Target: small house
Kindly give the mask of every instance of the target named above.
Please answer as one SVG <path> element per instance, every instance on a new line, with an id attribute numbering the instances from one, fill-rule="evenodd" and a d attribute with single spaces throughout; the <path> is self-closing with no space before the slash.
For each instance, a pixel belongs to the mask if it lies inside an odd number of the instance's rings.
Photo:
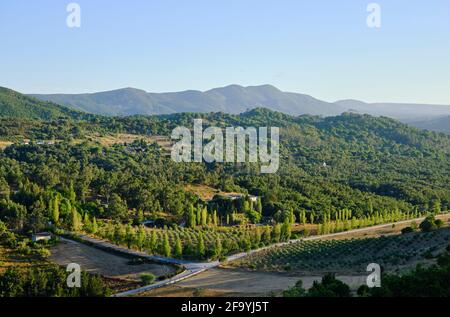
<path id="1" fill-rule="evenodd" d="M 52 237 L 50 233 L 46 232 L 40 232 L 42 233 L 37 233 L 32 235 L 32 241 L 35 242 L 44 241 L 48 241 L 52 239 Z"/>

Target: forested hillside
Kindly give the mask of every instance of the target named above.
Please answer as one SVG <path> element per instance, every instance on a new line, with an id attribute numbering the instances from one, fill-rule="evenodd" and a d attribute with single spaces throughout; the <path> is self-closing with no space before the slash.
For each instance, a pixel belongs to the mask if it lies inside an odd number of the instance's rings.
<path id="1" fill-rule="evenodd" d="M 49 120 L 60 118 L 77 117 L 81 117 L 81 112 L 75 111 L 50 102 L 46 102 L 30 97 L 21 94 L 12 90 L 6 88 L 0 87 L 0 117 Z"/>
<path id="2" fill-rule="evenodd" d="M 118 242 L 125 241 L 120 232 L 130 232 L 123 225 L 153 219 L 175 230 L 181 224 L 194 232 L 171 232 L 167 238 L 158 230 L 160 244 L 167 242 L 174 250 L 181 236 L 183 245 L 188 252 L 182 256 L 195 256 L 191 243 L 201 243 L 203 239 L 201 232 L 214 231 L 207 243 L 213 245 L 220 239 L 226 240 L 231 234 L 239 237 L 235 245 L 227 244 L 228 252 L 249 248 L 245 238 L 250 233 L 230 231 L 240 225 L 250 223 L 270 225 L 265 244 L 290 237 L 289 223 L 332 224 L 338 230 L 409 218 L 430 212 L 436 213 L 450 208 L 450 136 L 415 129 L 391 119 L 352 114 L 325 118 L 310 116 L 295 117 L 260 108 L 238 115 L 218 113 L 202 114 L 189 113 L 160 116 L 113 118 L 97 116 L 83 116 L 78 119 L 64 118 L 49 121 L 26 119 L 1 119 L 0 124 L 0 139 L 15 142 L 0 152 L 0 219 L 13 229 L 38 231 L 45 229 L 49 221 L 61 227 L 79 230 L 95 231 Z M 93 135 L 112 135 L 119 133 L 169 136 L 173 128 L 180 125 L 192 128 L 193 118 L 204 118 L 205 125 L 228 126 L 279 126 L 281 149 L 280 168 L 277 174 L 261 175 L 257 164 L 174 163 L 160 145 L 137 141 L 127 144 L 105 145 L 96 141 Z M 235 201 L 219 198 L 212 201 L 203 201 L 185 188 L 191 184 L 206 185 L 219 191 L 256 195 L 256 203 L 245 197 Z M 260 246 L 263 233 L 259 230 L 252 232 L 252 247 Z M 54 140 L 47 144 L 39 144 L 32 140 Z M 22 139 L 31 139 L 31 144 L 21 144 Z"/>

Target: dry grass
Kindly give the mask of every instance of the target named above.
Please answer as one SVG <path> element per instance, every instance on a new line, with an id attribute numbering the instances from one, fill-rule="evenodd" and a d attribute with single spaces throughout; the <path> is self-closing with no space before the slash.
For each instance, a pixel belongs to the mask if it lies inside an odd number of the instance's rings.
<path id="1" fill-rule="evenodd" d="M 209 186 L 205 185 L 194 184 L 190 184 L 185 186 L 185 191 L 190 192 L 196 195 L 205 201 L 210 200 L 216 195 L 224 195 L 222 196 L 231 195 L 239 195 L 243 193 L 229 192 L 224 192 Z"/>
<path id="2" fill-rule="evenodd" d="M 131 143 L 137 140 L 143 140 L 149 143 L 156 143 L 166 150 L 170 150 L 172 144 L 171 140 L 167 137 L 163 136 L 151 136 L 131 134 L 120 133 L 113 135 L 95 135 L 88 137 L 88 140 L 95 142 L 98 142 L 104 146 L 111 146 L 115 144 L 120 144 Z M 74 142 L 79 142 L 82 140 L 77 140 Z"/>
<path id="3" fill-rule="evenodd" d="M 0 149 L 4 149 L 9 146 L 13 144 L 13 142 L 8 141 L 0 140 Z"/>

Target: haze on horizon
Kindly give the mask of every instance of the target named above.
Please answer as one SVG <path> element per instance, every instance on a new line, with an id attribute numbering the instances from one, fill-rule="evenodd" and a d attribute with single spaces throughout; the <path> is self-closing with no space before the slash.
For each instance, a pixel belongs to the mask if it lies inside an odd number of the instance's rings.
<path id="1" fill-rule="evenodd" d="M 355 0 L 338 3 L 323 0 L 313 1 L 285 0 L 281 1 L 233 0 L 221 1 L 193 0 L 186 3 L 174 0 L 164 1 L 75 1 L 81 5 L 81 29 L 70 29 L 66 24 L 68 1 L 43 0 L 38 2 L 19 0 L 0 2 L 0 35 L 2 39 L 0 54 L 0 85 L 26 93 L 79 93 L 105 91 L 127 87 L 132 87 L 151 92 L 194 90 L 204 91 L 233 84 L 248 86 L 271 84 L 284 91 L 303 93 L 331 102 L 343 99 L 356 99 L 368 102 L 388 102 L 442 104 L 450 105 L 450 73 L 450 44 L 448 37 L 450 26 L 450 2 L 443 0 L 428 2 Z M 367 15 L 366 8 L 370 2 L 377 2 L 381 7 L 381 29 L 370 29 L 366 23 Z"/>

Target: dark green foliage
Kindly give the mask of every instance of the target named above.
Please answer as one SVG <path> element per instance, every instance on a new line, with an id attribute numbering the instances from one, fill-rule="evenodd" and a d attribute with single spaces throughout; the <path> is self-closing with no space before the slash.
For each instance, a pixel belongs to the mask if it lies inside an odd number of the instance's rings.
<path id="1" fill-rule="evenodd" d="M 368 295 L 378 297 L 450 297 L 450 255 L 444 254 L 437 259 L 437 264 L 427 268 L 419 266 L 414 270 L 404 275 L 399 276 L 393 275 L 383 275 L 381 288 L 374 288 L 364 291 Z"/>
<path id="2" fill-rule="evenodd" d="M 298 281 L 295 286 L 290 289 L 283 292 L 283 297 L 350 297 L 351 295 L 349 286 L 337 279 L 335 277 L 333 274 L 327 274 L 323 276 L 321 282 L 314 281 L 312 287 L 307 291 L 303 290 L 303 285 L 301 280 Z"/>
<path id="3" fill-rule="evenodd" d="M 21 94 L 6 88 L 0 87 L 0 117 L 5 117 L 29 119 L 35 119 L 50 120 L 62 118 L 68 118 L 72 117 L 74 118 L 81 117 L 82 113 L 58 105 L 50 102 L 46 102 L 30 97 Z"/>
<path id="4" fill-rule="evenodd" d="M 96 275 L 90 275 L 82 271 L 81 278 L 81 288 L 69 288 L 66 281 L 68 273 L 63 269 L 56 266 L 51 266 L 46 268 L 35 268 L 26 272 L 14 268 L 10 268 L 0 275 L 0 297 L 100 297 L 107 296 L 111 293 L 105 286 L 101 278 Z"/>
<path id="5" fill-rule="evenodd" d="M 144 285 L 149 285 L 154 283 L 156 279 L 155 275 L 154 275 L 150 273 L 143 273 L 145 274 L 141 274 L 140 277 L 141 280 Z"/>

